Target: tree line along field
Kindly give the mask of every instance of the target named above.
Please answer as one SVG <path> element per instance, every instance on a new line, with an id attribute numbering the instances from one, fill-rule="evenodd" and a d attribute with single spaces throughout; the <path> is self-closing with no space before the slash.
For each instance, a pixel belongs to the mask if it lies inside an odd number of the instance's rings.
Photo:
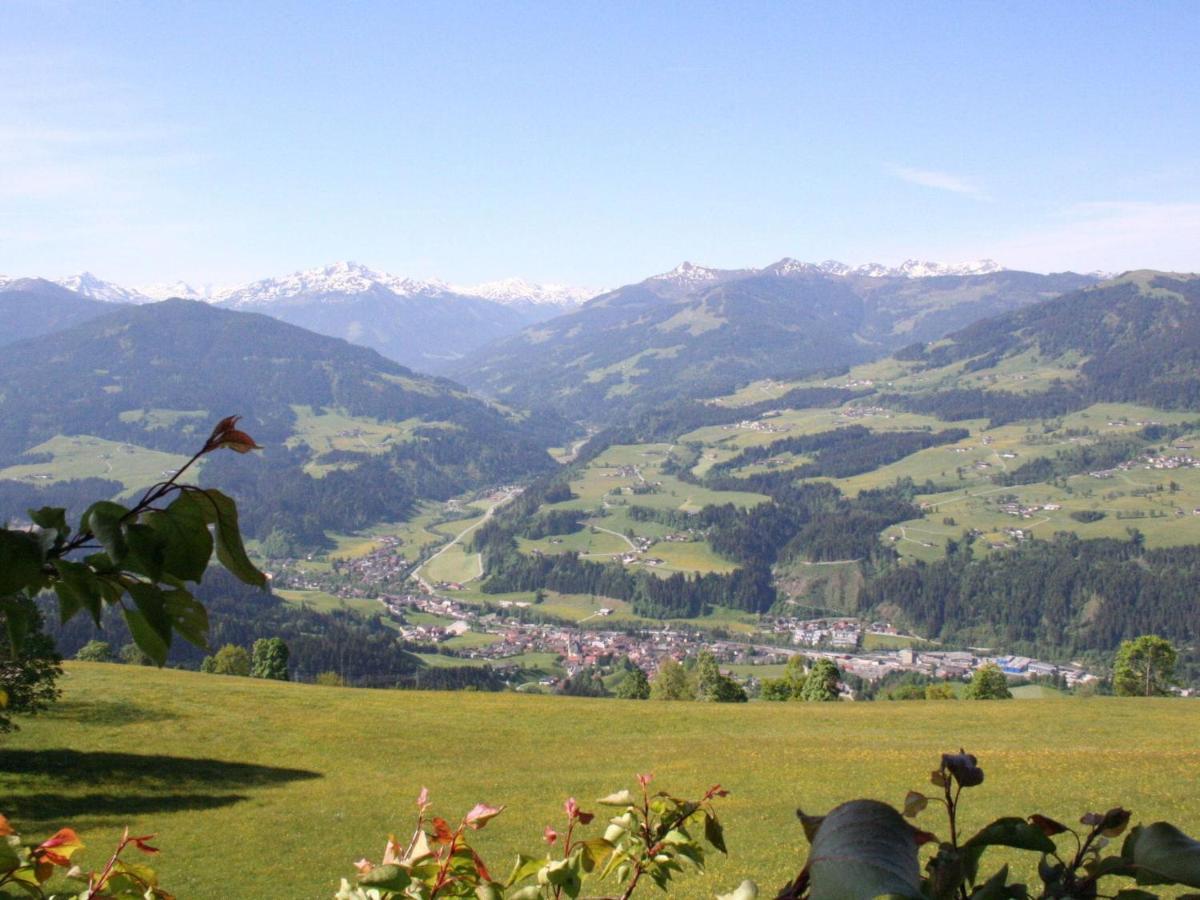
<path id="1" fill-rule="evenodd" d="M 235 872 L 240 896 L 327 897 L 360 856 L 378 858 L 389 833 L 406 836 L 420 787 L 429 787 L 437 813 L 453 820 L 480 800 L 509 807 L 476 838 L 486 860 L 503 873 L 518 850 L 539 854 L 543 826 L 559 824 L 562 800 L 573 794 L 590 811 L 593 799 L 634 783 L 635 773 L 653 772 L 655 786 L 689 797 L 719 781 L 732 793 L 719 804 L 730 852 L 727 860 L 714 853 L 708 874 L 674 882 L 671 897 L 710 897 L 750 876 L 771 892 L 798 871 L 807 848 L 794 809 L 820 814 L 852 796 L 872 796 L 901 806 L 907 790 L 924 788 L 941 752 L 964 748 L 978 755 L 987 780 L 967 798 L 963 813 L 968 831 L 1000 815 L 1039 812 L 1071 823 L 1083 812 L 1123 805 L 1134 810 L 1134 822 L 1169 819 L 1191 834 L 1200 830 L 1200 797 L 1191 787 L 1200 764 L 1200 709 L 1188 701 L 1097 698 L 1015 702 L 730 705 L 341 689 L 110 665 L 68 663 L 63 699 L 48 715 L 28 721 L 0 747 L 0 797 L 15 826 L 28 837 L 74 826 L 88 845 L 84 862 L 97 865 L 127 824 L 137 833 L 155 833 L 162 884 L 182 898 L 226 897 L 225 873 Z M 930 830 L 945 831 L 931 807 L 916 822 Z M 988 872 L 1006 857 L 985 857 Z"/>

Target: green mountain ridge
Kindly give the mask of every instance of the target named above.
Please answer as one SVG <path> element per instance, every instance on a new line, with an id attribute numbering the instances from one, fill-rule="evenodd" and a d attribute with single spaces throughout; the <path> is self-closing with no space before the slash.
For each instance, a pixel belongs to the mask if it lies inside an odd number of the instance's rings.
<path id="1" fill-rule="evenodd" d="M 520 406 L 546 406 L 567 415 L 603 422 L 626 421 L 632 412 L 681 398 L 719 395 L 739 383 L 765 377 L 791 377 L 877 359 L 916 340 L 930 340 L 982 318 L 1031 304 L 1094 282 L 1092 277 L 1070 274 L 1046 275 L 1008 271 L 982 275 L 919 278 L 840 276 L 770 267 L 763 270 L 720 273 L 694 284 L 659 276 L 597 297 L 577 311 L 534 326 L 484 349 L 450 371 L 471 387 Z"/>
<path id="2" fill-rule="evenodd" d="M 232 413 L 244 416 L 242 427 L 267 449 L 251 455 L 215 454 L 205 458 L 201 479 L 218 481 L 238 495 L 252 535 L 284 527 L 307 542 L 319 541 L 325 528 L 360 527 L 373 521 L 404 518 L 417 498 L 445 499 L 463 491 L 552 469 L 555 465 L 543 449 L 567 434 L 565 423 L 549 417 L 530 419 L 473 397 L 453 382 L 417 374 L 368 350 L 259 315 L 221 310 L 200 302 L 177 300 L 118 309 L 82 325 L 10 346 L 0 364 L 0 461 L 9 466 L 32 460 L 24 452 L 45 447 L 33 465 L 83 436 L 113 443 L 100 448 L 111 457 L 141 449 L 179 455 L 194 453 L 218 418 Z M 25 492 L 36 497 L 37 476 L 22 468 Z M 104 477 L 104 467 L 88 474 Z"/>

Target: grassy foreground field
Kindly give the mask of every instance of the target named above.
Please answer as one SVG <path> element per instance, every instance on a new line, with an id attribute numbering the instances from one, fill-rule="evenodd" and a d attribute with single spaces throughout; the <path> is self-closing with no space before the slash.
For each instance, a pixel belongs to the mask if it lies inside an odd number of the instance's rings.
<path id="1" fill-rule="evenodd" d="M 389 831 L 405 835 L 419 788 L 429 786 L 439 814 L 455 818 L 480 800 L 510 808 L 477 837 L 486 858 L 504 872 L 517 849 L 537 853 L 544 824 L 559 824 L 562 799 L 575 794 L 589 810 L 591 799 L 632 783 L 634 772 L 653 772 L 656 785 L 690 796 L 719 781 L 733 792 L 721 804 L 731 856 L 713 860 L 708 874 L 673 885 L 672 897 L 707 897 L 750 876 L 772 890 L 799 869 L 806 846 L 793 810 L 821 812 L 852 796 L 875 796 L 900 805 L 908 788 L 921 789 L 941 752 L 962 746 L 977 754 L 988 778 L 965 805 L 968 829 L 1000 814 L 1041 812 L 1072 822 L 1084 811 L 1122 804 L 1134 810 L 1134 821 L 1171 820 L 1193 834 L 1200 831 L 1200 704 L 1182 700 L 1066 699 L 1016 703 L 751 704 L 738 707 L 511 695 L 415 693 L 328 688 L 110 665 L 68 664 L 64 697 L 54 711 L 0 741 L 0 808 L 30 837 L 64 824 L 76 827 L 90 846 L 84 861 L 95 864 L 126 822 L 138 833 L 157 832 L 163 883 L 184 899 L 229 897 L 224 873 L 232 873 L 239 897 L 326 898 L 363 854 L 378 859 Z M 928 810 L 919 823 L 944 831 Z"/>

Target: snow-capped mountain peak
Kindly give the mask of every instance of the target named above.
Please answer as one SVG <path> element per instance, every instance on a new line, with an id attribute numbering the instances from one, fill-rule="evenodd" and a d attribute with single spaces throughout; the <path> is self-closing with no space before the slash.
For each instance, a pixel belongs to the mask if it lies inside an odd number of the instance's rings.
<path id="1" fill-rule="evenodd" d="M 472 285 L 453 286 L 453 290 L 458 293 L 482 298 L 505 305 L 528 303 L 536 305 L 569 306 L 579 305 L 603 292 L 601 291 L 555 283 L 532 283 L 521 278 L 513 277 Z"/>
<path id="2" fill-rule="evenodd" d="M 835 260 L 827 260 L 818 264 L 802 262 L 791 258 L 785 258 L 761 271 L 783 276 L 805 273 L 819 273 L 836 276 L 856 276 L 874 278 L 920 278 L 946 276 L 964 276 L 988 274 L 1003 271 L 1004 267 L 989 259 L 957 264 L 948 264 L 910 259 L 905 261 L 898 266 L 892 267 L 879 263 L 867 263 L 853 267 Z"/>
<path id="3" fill-rule="evenodd" d="M 89 272 L 83 272 L 76 275 L 54 280 L 54 283 L 91 299 L 107 302 L 137 304 L 151 302 L 151 298 L 138 291 L 105 281 Z"/>
<path id="4" fill-rule="evenodd" d="M 668 272 L 653 276 L 649 280 L 658 281 L 664 281 L 682 285 L 695 284 L 714 281 L 720 277 L 720 270 L 695 265 L 685 260 L 674 269 Z"/>
<path id="5" fill-rule="evenodd" d="M 425 281 L 400 277 L 376 271 L 353 261 L 343 261 L 329 265 L 295 273 L 277 278 L 268 278 L 240 287 L 219 292 L 212 297 L 215 302 L 236 307 L 263 305 L 302 296 L 349 297 L 382 289 L 404 296 L 433 295 L 450 292 L 450 286 L 444 282 L 435 280 Z"/>
<path id="6" fill-rule="evenodd" d="M 156 301 L 177 298 L 193 300 L 206 300 L 210 298 L 213 292 L 210 285 L 197 288 L 186 282 L 181 280 L 172 282 L 161 282 L 139 285 L 137 289 L 140 293 Z"/>
<path id="7" fill-rule="evenodd" d="M 903 277 L 915 278 L 953 275 L 957 276 L 991 274 L 1002 270 L 1002 267 L 993 260 L 985 259 L 959 264 L 947 264 L 909 259 L 900 265 L 895 271 Z"/>

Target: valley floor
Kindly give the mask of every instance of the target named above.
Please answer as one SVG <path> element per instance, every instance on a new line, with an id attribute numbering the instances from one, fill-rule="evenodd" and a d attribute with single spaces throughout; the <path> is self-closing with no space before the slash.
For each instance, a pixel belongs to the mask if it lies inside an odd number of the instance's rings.
<path id="1" fill-rule="evenodd" d="M 503 873 L 518 850 L 538 854 L 544 825 L 559 825 L 563 798 L 574 794 L 588 810 L 591 799 L 634 784 L 634 773 L 653 772 L 655 786 L 688 797 L 719 781 L 732 792 L 720 805 L 731 856 L 712 860 L 708 874 L 677 882 L 672 897 L 709 897 L 752 876 L 767 893 L 795 874 L 807 849 L 794 809 L 820 813 L 853 796 L 873 796 L 901 805 L 908 789 L 922 789 L 941 752 L 963 748 L 977 754 L 988 778 L 964 803 L 969 830 L 999 815 L 1041 813 L 1070 822 L 1086 811 L 1125 805 L 1138 821 L 1171 820 L 1193 835 L 1200 831 L 1200 796 L 1191 787 L 1200 768 L 1200 704 L 1185 700 L 1053 699 L 1016 703 L 946 702 L 722 705 L 594 700 L 503 694 L 429 693 L 330 688 L 112 665 L 69 663 L 61 703 L 0 742 L 0 808 L 27 837 L 73 825 L 89 846 L 83 861 L 95 865 L 126 823 L 137 833 L 157 833 L 163 884 L 182 898 L 242 897 L 327 898 L 362 855 L 379 859 L 388 833 L 407 834 L 419 788 L 429 786 L 437 814 L 455 818 L 480 801 L 509 806 L 478 838 L 484 857 Z M 931 808 L 917 822 L 928 830 L 945 830 Z M 985 872 L 996 868 L 1000 856 L 984 860 Z"/>

